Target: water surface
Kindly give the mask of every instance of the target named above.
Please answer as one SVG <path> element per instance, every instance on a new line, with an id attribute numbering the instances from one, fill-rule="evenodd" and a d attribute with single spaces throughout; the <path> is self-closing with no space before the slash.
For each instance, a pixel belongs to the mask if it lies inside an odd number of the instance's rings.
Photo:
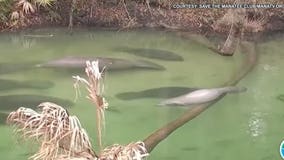
<path id="1" fill-rule="evenodd" d="M 72 87 L 73 81 L 71 77 L 74 74 L 83 74 L 83 68 L 75 71 L 65 70 L 60 70 L 53 68 L 36 68 L 35 65 L 66 56 L 93 56 L 119 58 L 130 60 L 145 60 L 165 67 L 165 70 L 134 69 L 122 70 L 107 73 L 105 80 L 105 95 L 110 105 L 110 110 L 106 112 L 106 130 L 104 138 L 104 145 L 110 145 L 115 143 L 126 144 L 133 141 L 142 140 L 158 128 L 185 112 L 185 108 L 158 107 L 157 104 L 163 99 L 177 94 L 172 92 L 185 93 L 185 89 L 213 87 L 218 86 L 230 79 L 241 66 L 243 54 L 239 52 L 234 57 L 222 57 L 212 52 L 194 40 L 180 38 L 173 34 L 160 31 L 139 31 L 121 32 L 90 29 L 75 30 L 74 34 L 70 35 L 67 30 L 60 29 L 44 29 L 14 33 L 1 33 L 0 38 L 0 79 L 23 82 L 27 81 L 42 82 L 46 81 L 55 85 L 43 85 L 48 87 L 40 90 L 32 87 L 22 87 L 10 89 L 0 90 L 0 96 L 15 95 L 32 95 L 56 97 L 68 101 L 73 101 L 76 93 Z M 258 63 L 255 69 L 238 84 L 248 88 L 247 92 L 240 94 L 228 95 L 205 112 L 169 136 L 168 139 L 159 144 L 151 154 L 150 160 L 170 159 L 183 160 L 191 159 L 200 160 L 210 159 L 217 160 L 236 160 L 243 159 L 256 160 L 279 159 L 278 148 L 281 141 L 284 137 L 284 131 L 280 122 L 284 119 L 284 102 L 276 98 L 284 93 L 284 62 L 284 38 L 275 40 L 271 39 L 257 44 Z M 32 153 L 32 149 L 17 142 L 12 133 L 12 128 L 0 123 L 0 153 L 3 159 L 9 160 L 26 159 Z M 94 148 L 97 149 L 95 123 L 95 108 L 85 97 L 86 93 L 82 87 L 82 96 L 69 110 L 71 114 L 77 115 L 88 132 L 92 140 Z M 182 57 L 184 61 L 173 61 L 137 55 L 114 50 L 122 47 L 162 50 L 172 52 Z M 27 37 L 23 34 L 53 34 L 53 37 Z M 7 104 L 0 109 L 3 113 L 0 119 L 5 116 L 9 107 L 16 108 Z M 131 97 L 130 93 L 135 93 Z"/>

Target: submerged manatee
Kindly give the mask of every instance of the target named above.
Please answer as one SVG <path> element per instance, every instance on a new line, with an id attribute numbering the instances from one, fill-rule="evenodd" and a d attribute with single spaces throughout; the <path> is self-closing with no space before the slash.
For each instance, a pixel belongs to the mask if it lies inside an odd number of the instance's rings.
<path id="1" fill-rule="evenodd" d="M 117 51 L 124 52 L 138 56 L 154 59 L 164 60 L 171 61 L 182 61 L 184 60 L 183 57 L 177 54 L 170 51 L 163 50 L 157 49 L 138 48 L 137 48 L 119 47 L 120 48 L 115 48 L 112 50 Z"/>
<path id="2" fill-rule="evenodd" d="M 75 68 L 73 69 L 80 68 L 84 68 L 86 64 L 86 61 L 90 60 L 91 61 L 98 60 L 100 69 L 104 68 L 105 66 L 107 70 L 116 70 L 135 69 L 140 69 L 138 68 L 145 69 L 162 70 L 166 69 L 164 67 L 154 63 L 147 61 L 142 60 L 138 60 L 134 61 L 116 58 L 98 57 L 80 57 L 68 56 L 70 57 L 65 57 L 60 59 L 49 61 L 49 62 L 37 65 L 39 67 L 46 67 L 65 68 Z"/>
<path id="3" fill-rule="evenodd" d="M 284 102 L 284 95 L 282 94 L 280 95 L 278 95 L 277 98 L 279 100 L 283 102 Z"/>
<path id="4" fill-rule="evenodd" d="M 54 86 L 54 83 L 53 83 L 49 81 L 22 81 L 12 80 L 8 80 L 0 79 L 0 91 L 4 90 L 8 90 L 24 88 L 37 89 L 45 89 L 50 88 Z"/>
<path id="5" fill-rule="evenodd" d="M 37 63 L 32 62 L 28 62 L 26 63 L 0 63 L 0 74 L 4 74 L 9 73 L 19 72 L 29 70 L 34 68 L 34 65 Z"/>
<path id="6" fill-rule="evenodd" d="M 55 103 L 65 108 L 68 107 L 73 106 L 74 104 L 74 103 L 68 100 L 58 98 L 54 97 L 47 96 L 33 95 L 6 95 L 4 96 L 0 96 L 0 111 L 10 111 L 18 109 L 20 107 L 36 108 L 40 103 L 45 102 L 50 102 Z"/>
<path id="7" fill-rule="evenodd" d="M 197 90 L 197 88 L 179 87 L 162 87 L 158 88 L 154 88 L 141 91 L 133 92 L 128 92 L 117 94 L 116 97 L 123 100 L 129 100 L 143 98 L 165 98 L 176 97 L 176 96 L 185 94 L 192 91 Z"/>
<path id="8" fill-rule="evenodd" d="M 203 89 L 197 90 L 181 96 L 165 100 L 159 103 L 161 104 L 158 105 L 186 105 L 199 104 L 206 103 L 212 101 L 216 99 L 222 95 L 228 93 L 235 93 L 242 92 L 246 91 L 246 88 L 240 88 L 232 86 L 228 86 L 230 87 L 215 88 L 209 89 Z"/>

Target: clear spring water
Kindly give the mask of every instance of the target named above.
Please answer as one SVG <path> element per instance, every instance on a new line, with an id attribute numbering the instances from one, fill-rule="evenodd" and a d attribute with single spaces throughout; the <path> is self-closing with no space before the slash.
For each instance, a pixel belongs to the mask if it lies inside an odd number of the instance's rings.
<path id="1" fill-rule="evenodd" d="M 164 66 L 167 70 L 134 70 L 130 69 L 125 71 L 108 72 L 105 81 L 105 96 L 109 103 L 110 110 L 106 112 L 106 129 L 103 141 L 105 146 L 116 143 L 123 144 L 144 139 L 151 133 L 173 119 L 185 112 L 186 108 L 159 107 L 155 105 L 162 100 L 165 95 L 170 95 L 173 91 L 166 90 L 157 93 L 152 90 L 145 93 L 140 91 L 156 88 L 167 87 L 179 87 L 202 88 L 219 86 L 228 80 L 240 67 L 243 56 L 238 53 L 232 57 L 222 57 L 213 53 L 193 40 L 180 38 L 171 33 L 156 31 L 134 31 L 126 32 L 106 31 L 93 29 L 83 30 L 76 30 L 71 36 L 65 29 L 42 29 L 17 33 L 1 33 L 0 38 L 0 80 L 15 80 L 31 84 L 23 87 L 18 87 L 14 84 L 4 87 L 5 83 L 0 84 L 0 112 L 5 113 L 24 105 L 25 101 L 15 97 L 14 95 L 39 95 L 56 97 L 72 101 L 75 97 L 75 92 L 72 86 L 73 82 L 71 73 L 61 70 L 30 67 L 36 64 L 70 55 L 81 56 L 95 56 L 121 58 L 133 60 L 142 59 Z M 199 160 L 211 159 L 216 160 L 235 160 L 239 159 L 256 160 L 263 160 L 280 159 L 279 150 L 279 145 L 284 137 L 284 132 L 282 123 L 284 110 L 284 96 L 277 97 L 284 94 L 284 62 L 284 38 L 280 36 L 276 39 L 258 43 L 257 47 L 258 53 L 258 63 L 254 70 L 247 75 L 238 85 L 247 87 L 248 91 L 241 94 L 233 94 L 227 96 L 196 118 L 177 130 L 155 148 L 150 155 L 149 160 L 173 159 L 178 160 L 194 159 Z M 12 127 L 2 124 L 0 128 L 0 151 L 1 159 L 10 160 L 26 159 L 32 154 L 36 147 L 28 147 L 29 144 L 18 142 L 16 136 L 12 134 Z M 69 110 L 71 114 L 77 115 L 89 134 L 96 150 L 95 108 L 85 97 L 86 93 L 81 86 L 82 95 Z M 175 53 L 183 57 L 185 61 L 165 61 L 161 59 L 153 59 L 116 51 L 116 47 L 149 48 L 167 50 Z M 38 81 L 47 81 L 55 85 L 46 89 L 38 89 L 33 85 Z M 25 34 L 53 34 L 53 37 L 26 37 Z M 128 92 L 141 92 L 132 95 Z M 0 123 L 4 123 L 5 114 Z M 119 95 L 125 95 L 122 99 Z"/>

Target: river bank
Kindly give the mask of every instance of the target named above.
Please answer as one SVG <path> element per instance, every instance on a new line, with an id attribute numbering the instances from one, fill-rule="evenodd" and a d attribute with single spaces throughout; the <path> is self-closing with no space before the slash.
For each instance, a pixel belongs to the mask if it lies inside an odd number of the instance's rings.
<path id="1" fill-rule="evenodd" d="M 63 1 L 56 1 L 50 8 L 40 7 L 33 12 L 28 12 L 23 14 L 19 17 L 13 17 L 4 21 L 0 22 L 0 31 L 17 31 L 23 29 L 55 26 L 78 27 L 94 27 L 113 28 L 120 30 L 139 28 L 163 28 L 178 31 L 187 31 L 206 35 L 214 33 L 227 35 L 232 26 L 241 22 L 243 28 L 242 32 L 247 34 L 276 32 L 284 30 L 284 13 L 283 8 L 267 9 L 218 9 L 214 8 L 208 9 L 187 9 L 176 9 L 173 4 L 139 3 L 135 1 L 114 3 L 116 2 L 105 2 L 100 3 L 96 1 L 92 2 L 86 1 L 77 1 L 70 3 Z"/>

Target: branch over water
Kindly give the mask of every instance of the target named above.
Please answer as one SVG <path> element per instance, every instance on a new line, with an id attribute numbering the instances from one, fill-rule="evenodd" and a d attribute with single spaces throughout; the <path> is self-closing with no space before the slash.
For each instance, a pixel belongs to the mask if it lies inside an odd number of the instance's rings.
<path id="1" fill-rule="evenodd" d="M 170 122 L 161 128 L 154 132 L 143 141 L 148 152 L 149 153 L 162 141 L 167 138 L 170 134 L 180 127 L 187 123 L 189 121 L 193 119 L 204 111 L 215 103 L 222 99 L 226 94 L 224 94 L 212 102 L 199 105 L 198 105 L 187 111 L 177 119 Z M 244 61 L 241 67 L 237 73 L 227 82 L 226 82 L 220 87 L 227 86 L 231 86 L 235 85 L 247 75 L 254 67 L 256 63 L 257 58 L 256 51 L 256 47 L 254 43 L 245 42 L 241 42 L 241 46 L 244 51 L 245 55 Z"/>

